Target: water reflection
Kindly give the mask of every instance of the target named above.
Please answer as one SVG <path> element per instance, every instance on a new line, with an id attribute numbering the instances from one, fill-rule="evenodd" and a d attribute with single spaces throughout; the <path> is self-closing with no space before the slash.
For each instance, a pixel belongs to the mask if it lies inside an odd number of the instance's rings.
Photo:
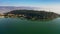
<path id="1" fill-rule="evenodd" d="M 2 19 L 0 19 L 0 32 L 6 33 L 9 34 L 14 34 L 12 33 L 17 34 L 22 34 L 20 33 L 27 34 L 31 33 L 36 34 L 42 34 L 40 33 L 46 34 L 55 33 L 55 34 L 60 32 L 60 19 L 58 18 L 50 20 L 36 20 L 28 19 L 20 17 L 9 17 L 5 18 L 5 17 Z"/>
<path id="2" fill-rule="evenodd" d="M 28 17 L 25 19 L 32 20 L 39 20 L 43 21 L 47 20 L 45 21 L 50 20 L 56 19 L 57 18 L 52 18 L 44 19 L 40 19 L 36 18 L 38 19 L 32 18 L 28 18 Z M 18 16 L 1 16 L 1 18 L 23 18 L 24 19 L 26 17 Z"/>

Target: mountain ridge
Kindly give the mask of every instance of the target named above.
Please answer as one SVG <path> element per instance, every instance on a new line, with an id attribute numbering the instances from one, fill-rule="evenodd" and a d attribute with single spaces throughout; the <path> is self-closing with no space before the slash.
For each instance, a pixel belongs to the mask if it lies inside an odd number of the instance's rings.
<path id="1" fill-rule="evenodd" d="M 18 7 L 14 6 L 0 6 L 0 13 L 4 13 L 14 10 L 33 10 L 38 8 L 35 7 L 28 7 L 22 6 Z"/>

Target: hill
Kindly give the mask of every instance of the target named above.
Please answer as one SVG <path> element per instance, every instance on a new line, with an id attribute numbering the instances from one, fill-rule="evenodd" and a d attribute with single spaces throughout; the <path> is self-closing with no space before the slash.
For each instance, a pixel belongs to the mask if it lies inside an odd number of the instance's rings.
<path id="1" fill-rule="evenodd" d="M 37 19 L 52 19 L 58 17 L 59 15 L 55 13 L 51 12 L 41 11 L 29 10 L 15 10 L 11 11 L 7 13 L 5 13 L 6 15 L 13 16 L 23 17 L 25 18 L 32 19 L 30 18 Z"/>

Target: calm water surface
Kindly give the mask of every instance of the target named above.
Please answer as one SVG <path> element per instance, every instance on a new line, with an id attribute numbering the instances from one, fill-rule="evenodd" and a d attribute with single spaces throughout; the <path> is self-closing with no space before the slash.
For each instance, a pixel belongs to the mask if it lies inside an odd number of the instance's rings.
<path id="1" fill-rule="evenodd" d="M 0 18 L 0 34 L 56 34 L 60 33 L 60 18 L 58 18 L 51 20 L 30 20 L 22 18 Z"/>

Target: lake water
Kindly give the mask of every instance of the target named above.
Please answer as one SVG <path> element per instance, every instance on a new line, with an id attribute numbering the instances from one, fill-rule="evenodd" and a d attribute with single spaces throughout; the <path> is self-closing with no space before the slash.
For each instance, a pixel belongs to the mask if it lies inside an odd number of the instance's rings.
<path id="1" fill-rule="evenodd" d="M 30 20 L 32 19 L 28 20 L 30 19 L 18 18 L 0 18 L 0 34 L 59 34 L 60 32 L 60 18 L 58 18 L 50 20 Z"/>

